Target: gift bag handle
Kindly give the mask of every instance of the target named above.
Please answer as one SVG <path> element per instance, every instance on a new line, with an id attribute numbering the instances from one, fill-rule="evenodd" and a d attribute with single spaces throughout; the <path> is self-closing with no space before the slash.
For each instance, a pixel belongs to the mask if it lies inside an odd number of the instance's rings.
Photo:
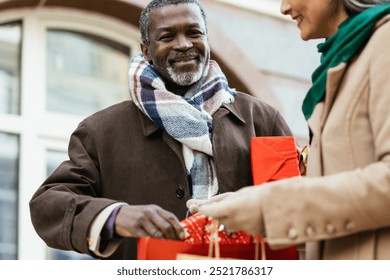
<path id="1" fill-rule="evenodd" d="M 213 220 L 211 224 L 210 231 L 210 240 L 209 244 L 208 257 L 212 258 L 214 252 L 214 257 L 215 259 L 219 259 L 221 258 L 220 253 L 219 238 L 218 233 L 218 222 L 217 220 Z M 261 253 L 261 260 L 266 260 L 265 240 L 263 237 L 261 241 L 259 241 L 260 237 L 254 237 L 255 249 L 255 260 L 259 260 L 259 247 L 260 247 Z M 259 245 L 260 242 L 260 246 Z"/>

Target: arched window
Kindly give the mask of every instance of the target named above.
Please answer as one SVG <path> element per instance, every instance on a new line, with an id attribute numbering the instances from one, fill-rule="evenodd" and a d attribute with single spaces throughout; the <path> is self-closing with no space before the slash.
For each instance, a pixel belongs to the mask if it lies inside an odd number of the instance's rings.
<path id="1" fill-rule="evenodd" d="M 129 98 L 127 84 L 127 73 L 129 58 L 139 51 L 139 36 L 137 28 L 113 18 L 91 12 L 65 8 L 35 8 L 4 11 L 0 13 L 0 225 L 0 259 L 62 259 L 83 257 L 76 254 L 49 249 L 35 233 L 30 220 L 28 204 L 34 192 L 59 163 L 67 158 L 66 152 L 69 136 L 83 118 L 99 110 Z"/>

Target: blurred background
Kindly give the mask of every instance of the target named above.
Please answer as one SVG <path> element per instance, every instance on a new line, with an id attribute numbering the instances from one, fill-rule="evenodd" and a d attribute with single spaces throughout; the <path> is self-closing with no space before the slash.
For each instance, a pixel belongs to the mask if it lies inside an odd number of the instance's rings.
<path id="1" fill-rule="evenodd" d="M 101 109 L 129 98 L 127 83 L 127 70 L 130 58 L 139 52 L 140 36 L 138 30 L 138 21 L 141 10 L 149 1 L 127 0 L 0 0 L 0 259 L 89 259 L 84 255 L 48 248 L 36 234 L 30 222 L 28 203 L 33 193 L 58 164 L 67 158 L 67 147 L 69 136 L 83 118 Z M 308 130 L 301 111 L 301 103 L 310 85 L 310 75 L 320 62 L 316 47 L 319 42 L 313 41 L 305 42 L 300 39 L 299 32 L 293 20 L 279 14 L 280 0 L 202 0 L 208 19 L 209 36 L 212 50 L 212 58 L 218 61 L 230 82 L 230 86 L 261 99 L 277 108 L 287 120 L 299 144 L 304 145 L 308 140 Z"/>

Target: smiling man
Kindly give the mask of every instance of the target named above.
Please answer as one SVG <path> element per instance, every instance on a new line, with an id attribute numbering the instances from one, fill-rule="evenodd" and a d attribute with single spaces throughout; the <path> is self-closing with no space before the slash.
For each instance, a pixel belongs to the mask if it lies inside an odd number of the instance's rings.
<path id="1" fill-rule="evenodd" d="M 256 136 L 292 135 L 290 130 L 281 116 L 275 109 L 255 98 L 230 88 L 225 76 L 216 62 L 210 59 L 210 48 L 207 35 L 206 16 L 197 0 L 153 0 L 143 11 L 140 20 L 142 53 L 132 59 L 129 69 L 129 86 L 131 99 L 100 111 L 82 121 L 72 135 L 69 144 L 69 160 L 62 163 L 37 190 L 30 202 L 31 218 L 37 233 L 51 247 L 79 252 L 103 259 L 135 259 L 137 254 L 137 238 L 147 236 L 158 238 L 183 239 L 184 232 L 179 221 L 185 218 L 187 213 L 186 201 L 190 199 L 206 199 L 219 193 L 230 192 L 252 184 L 250 161 L 250 138 Z"/>

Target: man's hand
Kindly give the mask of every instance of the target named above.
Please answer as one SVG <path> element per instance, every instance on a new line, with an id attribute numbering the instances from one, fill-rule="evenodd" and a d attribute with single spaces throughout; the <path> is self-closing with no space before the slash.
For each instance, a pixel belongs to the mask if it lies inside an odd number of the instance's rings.
<path id="1" fill-rule="evenodd" d="M 119 211 L 115 221 L 115 232 L 119 235 L 125 237 L 132 237 L 137 238 L 150 236 L 155 238 L 176 239 L 185 239 L 185 232 L 179 221 L 173 213 L 167 211 L 156 205 L 127 205 L 122 207 Z"/>

